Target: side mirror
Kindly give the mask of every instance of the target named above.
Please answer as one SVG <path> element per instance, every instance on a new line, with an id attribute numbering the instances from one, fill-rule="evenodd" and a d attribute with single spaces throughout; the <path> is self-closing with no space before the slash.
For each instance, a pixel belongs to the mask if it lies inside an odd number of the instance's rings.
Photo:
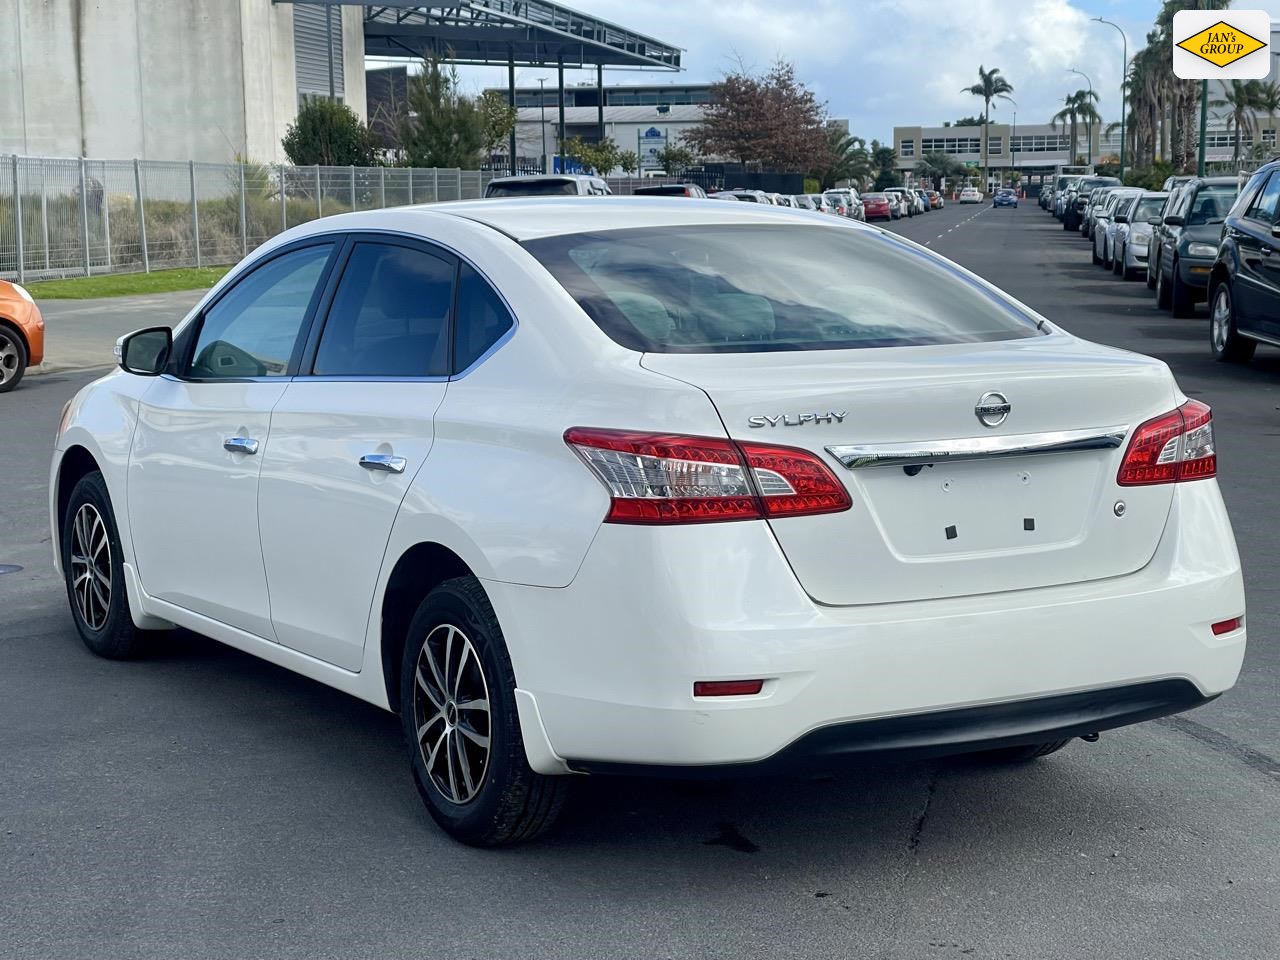
<path id="1" fill-rule="evenodd" d="M 1159 216 L 1158 216 L 1148 218 L 1147 223 L 1152 226 L 1158 226 L 1163 223 L 1163 219 Z"/>
<path id="2" fill-rule="evenodd" d="M 1163 218 L 1163 224 L 1171 226 L 1184 226 L 1184 217 L 1177 215 L 1168 215 Z"/>
<path id="3" fill-rule="evenodd" d="M 168 327 L 155 327 L 139 330 L 122 337 L 116 342 L 115 355 L 121 369 L 129 373 L 142 376 L 157 376 L 165 370 L 172 351 L 172 330 Z"/>

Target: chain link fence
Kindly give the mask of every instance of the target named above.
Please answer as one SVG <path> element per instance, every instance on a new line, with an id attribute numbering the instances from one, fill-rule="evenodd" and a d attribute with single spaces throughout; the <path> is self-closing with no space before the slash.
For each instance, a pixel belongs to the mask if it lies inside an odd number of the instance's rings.
<path id="1" fill-rule="evenodd" d="M 119 161 L 9 156 L 0 158 L 0 278 L 24 280 L 233 263 L 282 230 L 324 216 L 351 211 L 481 197 L 493 174 L 480 171 L 417 168 L 303 167 L 129 160 Z"/>

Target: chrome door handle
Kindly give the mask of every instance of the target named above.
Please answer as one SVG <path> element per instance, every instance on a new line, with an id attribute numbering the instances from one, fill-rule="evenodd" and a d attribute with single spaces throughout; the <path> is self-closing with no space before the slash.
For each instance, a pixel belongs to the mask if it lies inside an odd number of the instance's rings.
<path id="1" fill-rule="evenodd" d="M 258 450 L 259 444 L 258 440 L 246 437 L 235 436 L 227 438 L 223 442 L 224 449 L 230 452 L 249 455 L 256 454 Z"/>
<path id="2" fill-rule="evenodd" d="M 407 462 L 405 458 L 396 456 L 377 454 L 368 454 L 361 457 L 358 464 L 365 469 L 400 474 L 406 470 Z"/>
<path id="3" fill-rule="evenodd" d="M 1264 245 L 1260 249 L 1261 254 L 1264 256 L 1269 256 L 1273 253 L 1272 248 Z"/>

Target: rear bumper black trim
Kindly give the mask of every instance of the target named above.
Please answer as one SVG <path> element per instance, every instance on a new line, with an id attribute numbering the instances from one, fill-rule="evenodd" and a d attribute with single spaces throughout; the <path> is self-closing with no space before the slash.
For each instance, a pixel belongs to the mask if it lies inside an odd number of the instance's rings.
<path id="1" fill-rule="evenodd" d="M 885 756 L 923 758 L 1060 740 L 1099 732 L 1188 710 L 1213 700 L 1215 696 L 1204 696 L 1192 682 L 1180 678 L 987 705 L 837 724 L 817 728 L 769 758 L 755 762 L 696 766 L 639 764 L 566 760 L 571 769 L 585 773 L 687 777 L 729 777 L 778 773 L 793 769 L 864 757 Z"/>

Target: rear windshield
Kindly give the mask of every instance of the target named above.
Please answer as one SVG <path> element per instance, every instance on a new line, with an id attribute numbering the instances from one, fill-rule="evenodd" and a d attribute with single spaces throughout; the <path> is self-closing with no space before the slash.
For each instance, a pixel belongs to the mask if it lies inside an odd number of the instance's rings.
<path id="1" fill-rule="evenodd" d="M 577 182 L 569 180 L 547 179 L 515 182 L 492 182 L 487 187 L 486 196 L 491 198 L 502 197 L 532 197 L 558 195 L 578 195 Z"/>
<path id="2" fill-rule="evenodd" d="M 524 244 L 611 339 L 633 350 L 666 353 L 707 353 L 817 350 L 1009 340 L 1037 335 L 1036 321 L 944 260 L 880 231 L 801 225 L 736 224 L 624 229 L 541 238 Z"/>
<path id="3" fill-rule="evenodd" d="M 636 195 L 653 195 L 676 196 L 685 196 L 686 192 L 686 188 L 682 185 L 661 185 L 659 186 L 650 186 L 637 188 L 632 192 Z"/>

